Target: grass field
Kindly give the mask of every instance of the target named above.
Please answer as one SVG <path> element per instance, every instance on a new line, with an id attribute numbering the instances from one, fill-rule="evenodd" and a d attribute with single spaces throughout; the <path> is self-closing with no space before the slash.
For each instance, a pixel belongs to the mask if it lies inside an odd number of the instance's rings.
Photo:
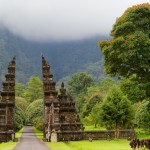
<path id="1" fill-rule="evenodd" d="M 0 150 L 11 150 L 15 147 L 18 142 L 13 142 L 12 141 L 5 143 L 1 143 L 0 146 Z M 16 138 L 20 139 L 23 129 L 23 127 L 21 130 L 16 133 Z M 20 141 L 20 140 L 19 139 L 19 141 Z"/>
<path id="2" fill-rule="evenodd" d="M 33 126 L 33 130 L 36 135 L 36 136 L 38 139 L 42 139 L 43 137 L 43 133 L 44 132 L 40 131 L 34 127 Z"/>
<path id="3" fill-rule="evenodd" d="M 64 150 L 131 150 L 130 145 L 129 147 L 129 142 L 126 140 L 114 140 L 110 141 L 102 140 L 96 140 L 91 142 L 87 141 L 82 141 L 70 142 L 64 143 L 66 142 L 52 143 L 46 143 L 51 150 L 61 150 L 59 149 Z"/>
<path id="4" fill-rule="evenodd" d="M 95 140 L 91 142 L 83 140 L 83 141 L 66 142 L 58 142 L 54 143 L 56 142 L 50 143 L 52 142 L 46 142 L 46 143 L 51 150 L 132 150 L 129 145 L 129 141 L 125 140 L 113 140 L 109 141 L 103 140 Z M 37 137 L 41 139 L 43 134 L 42 132 L 34 128 L 34 132 L 36 133 Z M 150 138 L 150 135 L 142 134 L 144 133 L 140 133 L 136 136 L 138 136 L 138 138 Z M 87 128 L 86 126 L 86 130 L 92 130 L 93 127 L 92 126 L 88 126 Z"/>

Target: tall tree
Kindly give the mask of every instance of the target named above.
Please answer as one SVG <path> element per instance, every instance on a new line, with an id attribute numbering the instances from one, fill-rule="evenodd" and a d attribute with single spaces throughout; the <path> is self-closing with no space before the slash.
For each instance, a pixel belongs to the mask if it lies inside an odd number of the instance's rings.
<path id="1" fill-rule="evenodd" d="M 108 92 L 111 87 L 115 84 L 115 80 L 114 80 L 110 78 L 107 77 L 105 78 L 101 81 L 99 85 L 100 89 L 100 90 L 103 94 L 104 95 Z"/>
<path id="2" fill-rule="evenodd" d="M 34 76 L 30 77 L 27 88 L 25 90 L 23 94 L 24 97 L 30 102 L 32 102 L 37 99 L 42 98 L 43 93 L 42 88 L 42 82 L 39 77 L 32 77 Z"/>
<path id="3" fill-rule="evenodd" d="M 88 74 L 84 72 L 83 72 L 76 74 L 72 75 L 72 77 L 70 81 L 68 82 L 69 86 L 69 92 L 70 92 L 72 96 L 76 97 L 77 95 L 81 93 L 85 93 L 86 92 L 88 87 L 90 87 L 93 83 L 94 85 L 94 82 L 91 76 L 91 75 Z"/>
<path id="4" fill-rule="evenodd" d="M 20 97 L 21 95 L 22 97 L 23 92 L 25 87 L 24 84 L 20 83 L 16 83 L 15 88 L 16 96 Z"/>
<path id="5" fill-rule="evenodd" d="M 84 97 L 85 97 L 86 101 L 84 104 L 83 113 L 83 117 L 88 116 L 91 112 L 94 106 L 98 103 L 102 101 L 103 96 L 100 90 L 100 87 L 95 85 L 90 87 L 89 88 L 88 86 L 87 91 Z"/>
<path id="6" fill-rule="evenodd" d="M 128 8 L 121 17 L 117 18 L 117 19 L 112 29 L 111 33 L 112 39 L 107 41 L 100 41 L 99 44 L 101 48 L 102 53 L 105 55 L 105 67 L 106 73 L 113 75 L 117 75 L 121 76 L 128 77 L 134 74 L 136 75 L 137 79 L 137 81 L 143 84 L 143 88 L 145 88 L 148 97 L 150 97 L 150 5 L 149 3 L 146 3 L 138 5 Z"/>
<path id="7" fill-rule="evenodd" d="M 39 100 L 36 100 L 31 103 L 30 104 L 27 108 L 26 110 L 27 120 L 28 123 L 31 123 L 35 125 L 37 121 L 37 120 L 42 119 L 43 115 L 43 100 L 41 99 L 37 99 Z"/>
<path id="8" fill-rule="evenodd" d="M 143 90 L 138 82 L 138 81 L 135 80 L 134 77 L 130 77 L 132 78 L 122 78 L 120 81 L 119 85 L 122 91 L 126 96 L 127 94 L 128 99 L 135 103 L 136 102 L 141 101 L 146 98 L 146 95 L 145 90 Z"/>
<path id="9" fill-rule="evenodd" d="M 109 91 L 100 108 L 100 116 L 102 120 L 105 124 L 106 125 L 113 125 L 116 131 L 116 133 L 115 135 L 117 139 L 119 136 L 119 130 L 121 126 L 124 126 L 130 124 L 132 120 L 134 115 L 133 114 L 133 109 L 131 103 L 127 98 L 128 97 L 124 96 L 122 92 L 118 86 L 113 86 L 110 91 Z"/>
<path id="10" fill-rule="evenodd" d="M 20 97 L 16 97 L 15 106 L 15 130 L 18 131 L 19 130 L 25 125 L 26 121 L 26 109 L 28 105 L 26 100 L 24 98 Z"/>
<path id="11" fill-rule="evenodd" d="M 150 133 L 150 102 L 148 101 L 146 101 L 144 100 L 138 109 L 136 115 L 136 121 L 139 127 L 143 128 L 145 131 L 145 132 Z"/>

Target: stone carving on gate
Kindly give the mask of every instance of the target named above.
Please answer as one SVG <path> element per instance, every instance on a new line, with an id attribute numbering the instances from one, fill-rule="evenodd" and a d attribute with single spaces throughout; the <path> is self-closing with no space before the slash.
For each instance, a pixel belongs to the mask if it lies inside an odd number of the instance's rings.
<path id="1" fill-rule="evenodd" d="M 14 140 L 15 138 L 15 113 L 14 115 L 15 109 L 15 67 L 16 61 L 15 56 L 9 64 L 8 67 L 8 73 L 6 73 L 5 77 L 5 81 L 3 83 L 3 90 L 1 92 L 0 109 L 0 142 L 6 142 L 10 140 Z"/>

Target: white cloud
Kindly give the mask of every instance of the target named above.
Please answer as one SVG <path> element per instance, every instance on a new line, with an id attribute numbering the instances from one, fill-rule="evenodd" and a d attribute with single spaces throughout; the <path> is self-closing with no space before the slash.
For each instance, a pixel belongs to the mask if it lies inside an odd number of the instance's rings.
<path id="1" fill-rule="evenodd" d="M 113 1 L 107 0 L 0 0 L 0 25 L 5 27 L 10 30 L 10 31 L 27 39 L 35 40 L 40 41 L 64 41 L 80 39 L 102 34 L 106 34 L 108 35 L 117 17 L 121 16 L 124 11 L 129 7 L 136 4 L 147 2 L 149 1 L 141 0 L 121 0 L 123 1 L 117 0 Z"/>

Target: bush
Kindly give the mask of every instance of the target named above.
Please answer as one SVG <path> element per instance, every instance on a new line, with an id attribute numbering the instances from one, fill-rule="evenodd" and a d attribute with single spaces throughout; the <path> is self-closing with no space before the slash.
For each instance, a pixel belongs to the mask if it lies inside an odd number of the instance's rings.
<path id="1" fill-rule="evenodd" d="M 38 99 L 38 100 L 33 101 L 28 107 L 26 111 L 27 117 L 27 123 L 31 124 L 36 125 L 36 122 L 43 117 L 43 100 L 42 99 Z"/>
<path id="2" fill-rule="evenodd" d="M 43 127 L 44 123 L 43 125 L 43 119 L 37 119 L 35 126 L 38 130 L 43 131 Z"/>

